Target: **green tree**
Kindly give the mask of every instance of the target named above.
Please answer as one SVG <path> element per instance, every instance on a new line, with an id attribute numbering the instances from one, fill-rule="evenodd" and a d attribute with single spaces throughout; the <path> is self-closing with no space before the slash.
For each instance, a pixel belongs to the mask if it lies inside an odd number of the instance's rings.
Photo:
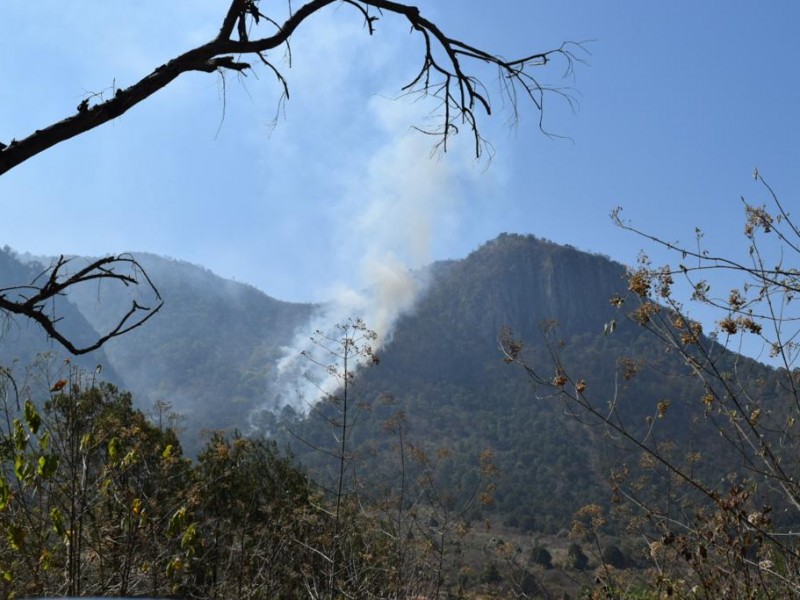
<path id="1" fill-rule="evenodd" d="M 319 508 L 323 502 L 312 490 L 312 484 L 291 462 L 290 458 L 280 457 L 274 443 L 214 433 L 199 457 L 192 487 L 188 518 L 192 525 L 183 532 L 183 545 L 191 550 L 187 555 L 187 582 L 182 591 L 193 597 L 228 597 L 247 598 L 257 590 L 261 597 L 305 597 L 303 581 L 310 571 L 325 569 L 325 562 L 310 549 L 317 547 L 323 513 Z"/>
<path id="2" fill-rule="evenodd" d="M 182 458 L 175 431 L 158 429 L 132 407 L 131 396 L 107 384 L 97 383 L 69 365 L 64 376 L 47 383 L 48 397 L 43 403 L 37 402 L 33 385 L 24 386 L 26 397 L 18 397 L 13 379 L 6 378 L 6 391 L 13 392 L 14 401 L 3 406 L 2 467 L 4 499 L 0 507 L 0 536 L 4 541 L 0 549 L 5 595 L 125 595 L 134 594 L 163 595 L 170 592 L 160 579 L 166 559 L 174 550 L 163 534 L 172 504 L 181 501 L 181 492 L 188 477 L 189 463 Z"/>

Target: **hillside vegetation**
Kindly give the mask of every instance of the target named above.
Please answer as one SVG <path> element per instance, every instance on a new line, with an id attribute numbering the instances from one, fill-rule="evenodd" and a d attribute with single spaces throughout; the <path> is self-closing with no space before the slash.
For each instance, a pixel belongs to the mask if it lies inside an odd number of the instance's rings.
<path id="1" fill-rule="evenodd" d="M 11 542 L 8 561 L 16 578 L 23 568 L 23 550 L 39 553 L 67 570 L 75 587 L 121 567 L 100 561 L 80 573 L 70 571 L 88 553 L 99 553 L 100 538 L 126 538 L 131 553 L 152 544 L 156 555 L 126 564 L 127 581 L 81 590 L 163 593 L 194 589 L 201 595 L 272 578 L 274 586 L 356 586 L 348 589 L 442 590 L 463 588 L 534 594 L 549 589 L 576 590 L 575 580 L 549 574 L 548 544 L 562 569 L 580 570 L 608 562 L 638 568 L 647 562 L 642 544 L 622 533 L 635 517 L 619 511 L 620 489 L 631 465 L 637 469 L 637 501 L 644 504 L 679 495 L 701 507 L 708 499 L 644 456 L 635 439 L 670 453 L 672 464 L 702 479 L 736 482 L 753 473 L 739 454 L 729 453 L 718 417 L 709 410 L 708 391 L 691 373 L 692 366 L 620 309 L 621 299 L 630 298 L 630 270 L 606 258 L 529 236 L 503 234 L 462 259 L 430 265 L 430 284 L 414 311 L 398 321 L 392 341 L 367 368 L 339 373 L 348 387 L 304 414 L 287 407 L 278 412 L 267 412 L 277 360 L 298 333 L 304 333 L 315 306 L 280 302 L 251 287 L 222 279 L 200 267 L 150 255 L 137 256 L 165 298 L 165 306 L 148 325 L 109 342 L 95 357 L 133 396 L 105 386 L 52 359 L 27 376 L 28 393 L 7 407 L 6 481 L 17 510 L 27 511 L 27 542 Z M 91 509 L 126 515 L 111 533 L 93 532 L 82 512 L 69 518 L 82 532 L 47 534 L 71 500 L 60 495 L 72 467 L 92 455 Z M 692 342 L 716 354 L 718 368 L 742 375 L 763 404 L 773 407 L 762 422 L 775 424 L 788 417 L 778 371 L 727 351 L 710 338 L 698 337 Z M 114 290 L 83 288 L 64 301 L 64 316 L 89 333 L 108 325 L 116 305 L 129 301 Z M 568 382 L 632 434 L 626 439 L 557 392 Z M 41 344 L 24 327 L 3 341 L 3 351 L 28 362 Z M 287 534 L 311 554 L 266 573 L 254 565 L 283 552 Z M 255 483 L 262 472 L 291 480 L 297 495 L 287 506 Z M 4 280 L 31 278 L 35 272 L 8 252 L 1 254 Z M 747 493 L 748 502 L 780 507 L 783 500 L 766 485 Z M 369 346 L 350 346 L 347 337 L 370 329 L 353 321 L 332 346 L 373 354 Z M 69 403 L 82 398 L 93 413 L 72 428 Z M 43 572 L 18 588 L 46 594 L 50 575 Z M 166 478 L 158 490 L 134 473 L 139 469 Z M 308 579 L 318 558 L 332 565 L 321 580 Z M 64 535 L 87 535 L 78 559 Z M 564 537 L 576 527 L 592 558 Z M 12 541 L 21 513 L 7 513 L 5 523 Z M 509 364 L 509 347 L 532 374 Z M 791 527 L 792 517 L 776 509 L 775 522 Z M 421 579 L 410 574 L 424 564 L 431 574 Z M 43 434 L 27 402 L 47 423 Z M 377 555 L 394 557 L 387 563 L 369 563 Z M 147 520 L 140 514 L 144 501 L 151 503 Z M 216 488 L 232 476 L 229 492 Z"/>

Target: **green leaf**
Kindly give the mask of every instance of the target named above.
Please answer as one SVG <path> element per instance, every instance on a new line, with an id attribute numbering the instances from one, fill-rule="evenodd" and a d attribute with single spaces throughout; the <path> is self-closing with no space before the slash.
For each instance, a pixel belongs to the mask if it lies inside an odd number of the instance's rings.
<path id="1" fill-rule="evenodd" d="M 25 530 L 21 527 L 15 524 L 11 524 L 8 529 L 7 539 L 13 550 L 21 550 L 25 540 L 26 534 Z"/>
<path id="2" fill-rule="evenodd" d="M 39 564 L 41 564 L 44 571 L 48 571 L 51 567 L 52 563 L 52 554 L 46 549 L 42 551 L 39 560 Z"/>
<path id="3" fill-rule="evenodd" d="M 138 462 L 138 454 L 135 448 L 130 449 L 122 459 L 122 467 L 128 467 Z"/>
<path id="4" fill-rule="evenodd" d="M 111 462 L 116 462 L 119 451 L 119 447 L 120 443 L 118 438 L 114 437 L 109 441 L 108 446 L 108 456 Z"/>
<path id="5" fill-rule="evenodd" d="M 33 434 L 37 433 L 41 424 L 42 420 L 34 404 L 30 400 L 26 400 L 24 408 L 24 417 L 29 429 Z"/>
<path id="6" fill-rule="evenodd" d="M 53 523 L 53 529 L 56 534 L 63 537 L 66 531 L 63 515 L 59 509 L 56 507 L 50 510 L 50 516 Z"/>
<path id="7" fill-rule="evenodd" d="M 11 497 L 11 491 L 9 486 L 7 482 L 4 477 L 0 477 L 0 511 L 8 507 Z"/>
<path id="8" fill-rule="evenodd" d="M 20 482 L 23 482 L 29 479 L 31 472 L 31 468 L 28 462 L 26 461 L 24 456 L 20 454 L 16 456 L 14 468 L 15 475 Z"/>
<path id="9" fill-rule="evenodd" d="M 192 522 L 186 529 L 182 537 L 180 544 L 181 549 L 188 549 L 190 555 L 193 554 L 193 544 L 196 537 L 196 525 Z"/>
<path id="10" fill-rule="evenodd" d="M 28 436 L 25 432 L 22 424 L 19 419 L 14 419 L 12 426 L 12 439 L 13 439 L 15 448 L 20 452 L 26 449 L 28 441 Z"/>
<path id="11" fill-rule="evenodd" d="M 172 577 L 182 568 L 183 564 L 179 557 L 175 557 L 168 562 L 166 569 L 166 573 L 167 577 Z"/>
<path id="12" fill-rule="evenodd" d="M 171 537 L 177 534 L 181 527 L 186 514 L 186 507 L 182 507 L 177 510 L 171 518 L 168 525 L 167 532 L 167 536 Z"/>
<path id="13" fill-rule="evenodd" d="M 47 454 L 39 457 L 38 460 L 38 465 L 37 474 L 44 478 L 48 479 L 54 475 L 57 469 L 59 463 L 58 456 L 54 454 Z"/>

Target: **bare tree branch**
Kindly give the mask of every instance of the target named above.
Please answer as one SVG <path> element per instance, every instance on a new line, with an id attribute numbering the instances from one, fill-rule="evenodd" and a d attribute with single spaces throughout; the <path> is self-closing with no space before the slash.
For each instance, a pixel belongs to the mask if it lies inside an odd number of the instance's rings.
<path id="1" fill-rule="evenodd" d="M 108 340 L 126 333 L 144 324 L 162 307 L 163 301 L 157 289 L 142 267 L 132 256 L 118 255 L 98 259 L 72 274 L 65 272 L 65 267 L 72 261 L 61 255 L 55 264 L 28 285 L 0 289 L 0 310 L 32 319 L 40 325 L 50 337 L 57 341 L 72 354 L 81 355 L 98 349 Z M 48 309 L 55 298 L 66 294 L 70 288 L 93 281 L 112 281 L 128 286 L 144 285 L 156 302 L 154 306 L 145 306 L 134 300 L 129 308 L 110 329 L 91 344 L 78 347 L 57 328 L 58 319 L 53 316 Z M 43 278 L 45 283 L 36 283 Z M 126 271 L 118 271 L 121 266 Z"/>
<path id="2" fill-rule="evenodd" d="M 563 94 L 539 83 L 529 72 L 531 68 L 545 66 L 555 57 L 565 59 L 569 71 L 574 61 L 580 61 L 573 50 L 582 49 L 580 44 L 568 45 L 516 59 L 508 60 L 446 35 L 438 25 L 425 18 L 417 7 L 388 0 L 310 0 L 289 15 L 281 26 L 258 10 L 258 0 L 232 0 L 224 18 L 217 37 L 172 59 L 129 87 L 117 89 L 113 97 L 93 103 L 91 99 L 85 99 L 77 106 L 75 114 L 36 131 L 21 140 L 11 140 L 7 145 L 0 143 L 0 176 L 47 149 L 117 118 L 185 73 L 196 71 L 209 73 L 222 70 L 245 71 L 252 68 L 250 63 L 235 56 L 253 55 L 271 69 L 287 92 L 286 80 L 266 57 L 266 53 L 287 44 L 295 31 L 305 20 L 332 4 L 355 5 L 372 35 L 380 14 L 391 13 L 405 17 L 413 31 L 421 35 L 425 44 L 423 63 L 418 75 L 403 90 L 440 98 L 444 112 L 440 128 L 425 132 L 441 137 L 441 147 L 446 150 L 448 139 L 458 131 L 459 125 L 467 125 L 475 138 L 475 153 L 480 154 L 482 146 L 478 125 L 477 106 L 487 115 L 491 114 L 490 102 L 481 82 L 465 70 L 464 61 L 493 65 L 500 70 L 503 91 L 515 104 L 518 90 L 531 100 L 538 111 L 542 112 L 544 94 L 550 91 Z M 258 36 L 259 27 L 275 28 L 270 35 Z M 434 57 L 440 52 L 445 63 Z"/>

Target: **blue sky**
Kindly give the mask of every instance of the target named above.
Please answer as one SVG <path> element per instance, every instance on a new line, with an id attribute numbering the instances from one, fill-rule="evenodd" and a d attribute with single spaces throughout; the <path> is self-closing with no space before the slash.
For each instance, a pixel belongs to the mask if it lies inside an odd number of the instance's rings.
<path id="1" fill-rule="evenodd" d="M 612 226 L 608 213 L 618 204 L 635 225 L 672 240 L 691 241 L 695 226 L 705 229 L 709 245 L 722 251 L 743 247 L 741 195 L 756 202 L 762 193 L 750 175 L 756 165 L 791 210 L 800 183 L 797 60 L 800 56 L 800 5 L 795 2 L 542 2 L 531 0 L 417 2 L 418 7 L 450 35 L 507 57 L 553 48 L 565 41 L 587 41 L 586 63 L 565 80 L 560 65 L 539 73 L 545 83 L 571 88 L 581 107 L 575 113 L 552 97 L 545 108 L 545 128 L 565 138 L 542 136 L 534 109 L 523 104 L 519 126 L 512 128 L 490 72 L 483 72 L 498 113 L 481 124 L 496 153 L 491 163 L 473 161 L 466 135 L 447 155 L 430 158 L 430 140 L 410 128 L 425 119 L 426 104 L 396 97 L 420 63 L 421 43 L 400 20 L 386 17 L 370 39 L 352 8 L 330 8 L 305 24 L 292 43 L 292 69 L 281 52 L 270 55 L 288 79 L 291 97 L 279 111 L 279 91 L 269 73 L 259 68 L 247 77 L 188 74 L 118 120 L 42 154 L 0 178 L 0 243 L 37 254 L 89 254 L 148 251 L 197 263 L 286 300 L 322 300 L 342 288 L 369 284 L 370 264 L 391 259 L 413 268 L 437 259 L 460 258 L 501 232 L 531 233 L 633 264 L 645 241 Z M 212 38 L 219 27 L 226 3 L 212 0 L 40 2 L 7 1 L 0 4 L 0 32 L 6 48 L 0 55 L 0 139 L 6 143 L 71 114 L 83 97 L 128 86 L 179 52 Z"/>

